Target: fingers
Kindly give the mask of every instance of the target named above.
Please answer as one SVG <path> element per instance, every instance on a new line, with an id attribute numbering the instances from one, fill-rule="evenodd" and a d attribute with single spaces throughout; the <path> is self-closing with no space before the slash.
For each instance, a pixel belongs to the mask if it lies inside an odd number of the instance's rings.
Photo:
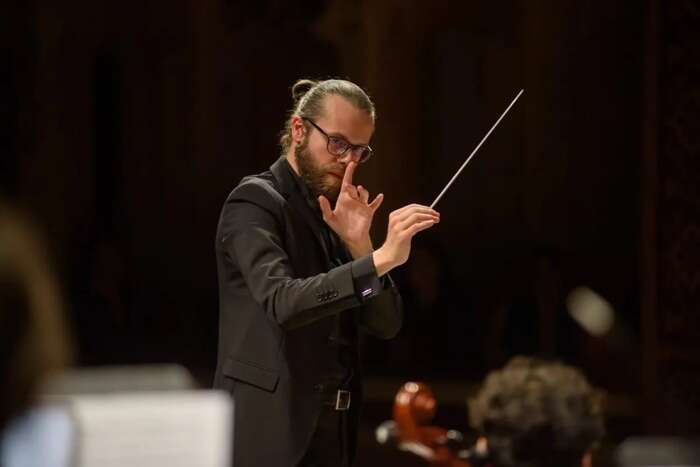
<path id="1" fill-rule="evenodd" d="M 346 167 L 344 175 L 342 182 L 343 185 L 352 185 L 352 183 L 354 171 L 357 165 L 357 163 L 353 161 L 350 161 Z"/>
<path id="2" fill-rule="evenodd" d="M 390 214 L 390 223 L 402 223 L 412 215 L 416 213 L 426 214 L 434 217 L 439 220 L 440 214 L 436 211 L 426 206 L 416 204 L 412 204 L 403 207 L 395 211 Z"/>
<path id="3" fill-rule="evenodd" d="M 383 201 L 384 197 L 384 195 L 380 193 L 369 205 L 369 206 L 372 210 L 374 212 L 379 208 Z"/>
<path id="4" fill-rule="evenodd" d="M 364 203 L 367 204 L 369 199 L 369 193 L 363 186 L 359 185 L 357 188 L 357 191 L 359 195 L 360 200 Z"/>
<path id="5" fill-rule="evenodd" d="M 333 213 L 329 201 L 325 196 L 321 195 L 318 198 L 319 203 L 322 214 L 324 221 L 328 222 L 333 217 Z"/>
<path id="6" fill-rule="evenodd" d="M 427 229 L 431 227 L 437 223 L 431 220 L 427 220 L 429 221 L 424 221 L 416 223 L 412 225 L 406 230 L 406 234 L 411 238 L 419 232 Z"/>
<path id="7" fill-rule="evenodd" d="M 421 207 L 426 207 L 421 205 L 414 203 L 411 204 L 407 205 L 400 208 L 392 212 L 392 214 L 397 215 L 397 216 L 409 210 Z"/>
<path id="8" fill-rule="evenodd" d="M 346 183 L 344 176 L 343 182 L 341 186 L 341 192 L 345 193 L 354 200 L 359 200 L 361 195 L 358 187 L 355 186 L 350 183 Z M 346 173 L 347 175 L 347 170 Z"/>
<path id="9" fill-rule="evenodd" d="M 401 217 L 406 213 L 410 211 L 417 211 L 415 210 L 426 212 L 431 212 L 439 215 L 437 212 L 430 208 L 430 207 L 414 203 L 402 207 L 392 212 L 396 216 Z"/>
<path id="10" fill-rule="evenodd" d="M 398 232 L 403 232 L 408 230 L 412 228 L 416 223 L 430 222 L 434 224 L 439 222 L 439 218 L 429 213 L 419 212 L 414 212 L 402 221 L 395 224 L 395 227 Z"/>

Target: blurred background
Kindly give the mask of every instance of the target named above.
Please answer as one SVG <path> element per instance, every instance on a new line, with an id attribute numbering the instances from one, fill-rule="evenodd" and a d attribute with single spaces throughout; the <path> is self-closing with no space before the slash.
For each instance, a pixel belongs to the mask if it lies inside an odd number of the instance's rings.
<path id="1" fill-rule="evenodd" d="M 221 204 L 242 176 L 265 170 L 279 155 L 277 137 L 291 104 L 290 87 L 297 78 L 343 77 L 359 83 L 374 98 L 378 113 L 373 159 L 358 170 L 357 177 L 372 193 L 385 192 L 386 199 L 373 225 L 376 244 L 384 239 L 388 212 L 410 202 L 429 204 L 521 88 L 525 93 L 439 204 L 443 222 L 417 241 L 410 261 L 394 274 L 406 302 L 406 324 L 399 337 L 389 342 L 367 340 L 363 346 L 366 374 L 365 430 L 359 465 L 377 458 L 370 430 L 390 415 L 394 394 L 405 380 L 423 380 L 432 384 L 440 405 L 437 422 L 466 429 L 466 397 L 486 373 L 517 353 L 547 355 L 577 365 L 608 394 L 610 436 L 615 440 L 634 433 L 694 435 L 700 433 L 700 248 L 700 6 L 694 0 L 606 0 L 476 1 L 322 0 L 291 2 L 276 0 L 29 1 L 6 4 L 0 17 L 0 195 L 29 213 L 44 233 L 62 288 L 79 367 L 174 362 L 185 366 L 203 388 L 211 385 L 216 358 L 218 312 L 214 236 Z"/>

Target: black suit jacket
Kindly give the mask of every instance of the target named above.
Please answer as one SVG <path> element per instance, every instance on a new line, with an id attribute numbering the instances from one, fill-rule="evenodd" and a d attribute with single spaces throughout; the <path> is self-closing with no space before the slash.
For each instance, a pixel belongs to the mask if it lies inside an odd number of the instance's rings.
<path id="1" fill-rule="evenodd" d="M 221 213 L 216 238 L 220 315 L 218 357 L 214 386 L 232 392 L 235 401 L 234 462 L 235 467 L 262 466 L 295 466 L 304 454 L 312 436 L 322 406 L 321 379 L 335 357 L 329 342 L 340 313 L 350 313 L 357 329 L 381 338 L 392 338 L 398 331 L 403 320 L 400 296 L 388 276 L 379 281 L 371 256 L 334 266 L 324 232 L 326 226 L 304 197 L 298 180 L 285 158 L 280 158 L 267 172 L 244 178 L 228 197 Z M 354 393 L 350 416 L 358 418 L 358 396 Z"/>

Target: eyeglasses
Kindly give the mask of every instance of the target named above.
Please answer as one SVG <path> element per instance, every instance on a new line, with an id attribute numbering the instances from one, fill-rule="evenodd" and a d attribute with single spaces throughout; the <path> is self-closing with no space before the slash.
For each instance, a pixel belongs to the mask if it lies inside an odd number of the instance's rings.
<path id="1" fill-rule="evenodd" d="M 369 145 L 354 145 L 348 142 L 344 139 L 340 137 L 329 135 L 313 121 L 303 116 L 302 119 L 308 122 L 316 128 L 321 133 L 327 138 L 327 149 L 329 153 L 339 158 L 343 157 L 346 152 L 350 150 L 352 156 L 357 158 L 359 163 L 364 163 L 372 156 L 373 151 Z"/>

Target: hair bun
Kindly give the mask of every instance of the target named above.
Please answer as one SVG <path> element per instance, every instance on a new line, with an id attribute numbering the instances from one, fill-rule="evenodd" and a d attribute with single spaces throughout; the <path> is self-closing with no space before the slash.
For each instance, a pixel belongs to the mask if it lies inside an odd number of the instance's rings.
<path id="1" fill-rule="evenodd" d="M 292 88 L 292 95 L 294 102 L 298 102 L 305 94 L 318 84 L 318 82 L 306 79 L 303 79 L 296 81 Z"/>

